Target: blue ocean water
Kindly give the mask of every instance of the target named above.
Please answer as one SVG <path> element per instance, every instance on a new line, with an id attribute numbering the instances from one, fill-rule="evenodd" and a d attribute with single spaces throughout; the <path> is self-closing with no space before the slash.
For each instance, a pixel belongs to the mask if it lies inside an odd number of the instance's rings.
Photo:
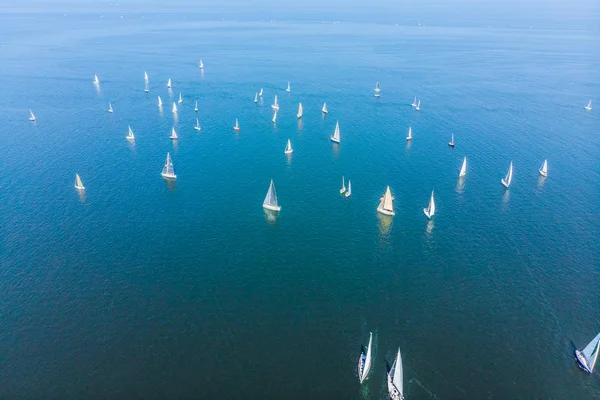
<path id="1" fill-rule="evenodd" d="M 271 3 L 194 6 L 182 1 L 168 9 L 156 1 L 141 11 L 136 4 L 81 6 L 66 2 L 50 12 L 34 2 L 9 8 L 1 15 L 0 130 L 1 246 L 0 398 L 386 398 L 385 370 L 400 345 L 403 354 L 405 398 L 592 398 L 600 396 L 599 380 L 577 368 L 573 355 L 600 331 L 598 287 L 600 283 L 600 113 L 582 109 L 590 98 L 600 103 L 600 35 L 597 4 L 581 2 L 570 6 L 555 1 L 537 14 L 534 4 L 518 6 L 425 3 L 402 8 L 394 4 L 349 6 L 342 10 L 308 1 L 305 6 L 272 8 Z M 368 381 L 360 387 L 355 364 L 371 330 L 374 334 L 374 362 Z M 274 221 L 261 208 L 270 179 L 274 179 L 282 210 Z M 377 203 L 389 184 L 395 197 L 395 218 L 377 216 Z M 171 153 L 178 179 L 168 184 L 159 176 L 167 153 Z M 423 213 L 434 188 L 438 212 L 429 224 Z M 352 180 L 353 195 L 348 199 L 338 195 L 342 176 Z M 512 159 L 515 168 L 513 184 L 507 191 L 500 184 Z M 339 146 L 328 141 L 339 119 L 343 140 Z M 468 157 L 468 173 L 462 185 L 457 178 L 463 156 Z M 169 108 L 181 91 L 184 101 L 175 120 Z M 73 187 L 75 172 L 80 174 L 87 189 L 80 195 Z M 271 121 L 274 95 L 281 105 L 276 126 Z M 548 158 L 549 176 L 542 180 L 537 170 Z M 288 137 L 295 148 L 290 158 L 282 154 Z M 133 144 L 124 139 L 129 124 L 137 137 Z M 414 95 L 422 100 L 420 112 L 409 107 Z M 202 132 L 194 131 L 196 99 Z M 144 93 L 143 71 L 150 75 L 149 93 Z M 181 138 L 175 143 L 168 139 L 172 125 Z M 255 105 L 252 98 L 262 86 L 265 96 Z M 298 101 L 304 105 L 304 118 L 296 120 Z M 376 81 L 381 84 L 381 99 L 372 96 Z M 242 130 L 237 134 L 231 129 L 237 117 Z M 159 94 L 165 103 L 162 113 L 156 105 Z M 96 73 L 102 82 L 97 88 L 91 81 Z M 415 139 L 404 141 L 409 126 Z M 454 132 L 456 148 L 446 144 Z M 27 121 L 30 108 L 38 121 Z M 326 101 L 329 115 L 319 112 Z M 106 112 L 110 100 L 116 112 Z"/>

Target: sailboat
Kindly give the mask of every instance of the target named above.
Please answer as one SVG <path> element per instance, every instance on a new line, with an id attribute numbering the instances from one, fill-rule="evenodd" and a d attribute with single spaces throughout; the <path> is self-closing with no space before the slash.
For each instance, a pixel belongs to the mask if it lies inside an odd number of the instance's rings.
<path id="1" fill-rule="evenodd" d="M 129 140 L 134 140 L 135 138 L 134 134 L 130 126 L 128 126 L 128 135 L 125 137 Z"/>
<path id="2" fill-rule="evenodd" d="M 147 81 L 148 83 L 149 79 L 148 75 L 146 71 L 144 71 L 144 79 L 146 83 Z"/>
<path id="3" fill-rule="evenodd" d="M 194 128 L 196 131 L 200 131 L 201 129 L 198 118 L 196 118 L 196 126 L 195 124 Z"/>
<path id="4" fill-rule="evenodd" d="M 182 93 L 180 92 L 179 98 L 178 101 L 179 104 L 183 103 Z"/>
<path id="5" fill-rule="evenodd" d="M 240 130 L 239 125 L 237 117 L 236 120 L 235 124 L 234 129 L 236 132 Z"/>
<path id="6" fill-rule="evenodd" d="M 598 356 L 599 349 L 600 345 L 600 333 L 581 351 L 575 349 L 575 355 L 579 365 L 583 370 L 591 374 L 595 366 Z"/>
<path id="7" fill-rule="evenodd" d="M 350 197 L 351 195 L 352 190 L 351 189 L 351 182 L 349 179 L 348 184 L 348 188 L 345 194 L 345 197 Z"/>
<path id="8" fill-rule="evenodd" d="M 435 212 L 435 205 L 434 196 L 434 192 L 432 189 L 432 192 L 430 200 L 428 207 L 423 209 L 424 213 L 427 217 L 429 219 L 430 219 L 434 216 Z"/>
<path id="9" fill-rule="evenodd" d="M 255 93 L 255 95 L 254 102 L 257 103 L 258 101 L 258 93 Z"/>
<path id="10" fill-rule="evenodd" d="M 174 172 L 173 164 L 171 158 L 170 153 L 167 153 L 167 156 L 165 164 L 161 173 L 161 174 L 164 178 L 171 179 L 176 179 L 176 176 Z"/>
<path id="11" fill-rule="evenodd" d="M 539 174 L 544 177 L 547 177 L 548 169 L 547 159 L 546 161 L 545 159 L 540 169 L 539 170 Z"/>
<path id="12" fill-rule="evenodd" d="M 584 107 L 586 109 L 584 110 L 591 111 L 592 109 L 592 100 L 590 100 L 588 104 Z"/>
<path id="13" fill-rule="evenodd" d="M 113 109 L 111 104 L 109 101 L 108 105 L 109 103 L 108 111 L 109 113 L 113 113 Z"/>
<path id="14" fill-rule="evenodd" d="M 401 353 L 399 348 L 396 358 L 393 363 L 391 368 L 387 375 L 387 383 L 389 396 L 391 400 L 403 400 L 403 371 Z"/>
<path id="15" fill-rule="evenodd" d="M 74 187 L 79 190 L 85 190 L 85 188 L 79 175 L 76 172 L 76 176 L 75 183 Z"/>
<path id="16" fill-rule="evenodd" d="M 167 84 L 167 88 L 169 88 L 170 90 L 171 86 L 171 78 L 169 78 Z"/>
<path id="17" fill-rule="evenodd" d="M 287 89 L 286 87 L 286 92 L 290 92 L 291 90 L 290 83 L 288 80 Z"/>
<path id="18" fill-rule="evenodd" d="M 361 385 L 367 377 L 370 370 L 371 365 L 372 343 L 372 333 L 371 331 L 368 347 L 365 353 L 364 348 L 365 347 L 361 346 L 361 353 L 358 362 L 358 375 Z"/>
<path id="19" fill-rule="evenodd" d="M 276 111 L 275 109 L 274 114 L 272 118 L 272 122 L 275 123 L 276 123 L 277 115 L 277 109 Z"/>
<path id="20" fill-rule="evenodd" d="M 273 109 L 278 110 L 279 110 L 278 100 L 277 95 L 275 95 L 274 102 L 272 106 Z"/>
<path id="21" fill-rule="evenodd" d="M 393 207 L 393 202 L 394 198 L 391 193 L 390 187 L 388 185 L 383 196 L 381 197 L 379 207 L 378 205 L 377 211 L 382 214 L 387 215 L 391 215 L 391 216 L 395 215 Z"/>
<path id="22" fill-rule="evenodd" d="M 162 108 L 163 104 L 163 103 L 160 96 L 158 96 L 158 107 L 161 108 Z"/>
<path id="23" fill-rule="evenodd" d="M 170 137 L 171 140 L 178 140 L 178 136 L 174 127 L 172 127 L 172 131 Z"/>
<path id="24" fill-rule="evenodd" d="M 33 112 L 31 111 L 33 110 L 30 110 L 30 114 L 29 121 L 36 121 L 36 118 Z"/>
<path id="25" fill-rule="evenodd" d="M 452 133 L 451 140 L 449 143 L 449 146 L 453 148 L 454 148 L 455 145 L 454 140 L 454 136 Z"/>
<path id="26" fill-rule="evenodd" d="M 327 108 L 326 103 L 324 103 L 322 109 L 322 113 L 326 114 L 328 113 L 328 109 Z"/>
<path id="27" fill-rule="evenodd" d="M 412 129 L 410 126 L 408 132 L 406 139 L 406 141 L 408 141 L 412 140 Z"/>
<path id="28" fill-rule="evenodd" d="M 94 79 L 93 83 L 96 84 L 100 84 L 100 83 L 99 79 L 97 75 L 94 75 Z"/>
<path id="29" fill-rule="evenodd" d="M 419 99 L 415 107 L 415 110 L 419 111 L 420 109 L 420 99 Z"/>
<path id="30" fill-rule="evenodd" d="M 280 211 L 281 207 L 278 204 L 277 197 L 274 185 L 272 178 L 270 184 L 270 185 L 266 196 L 263 203 L 263 208 L 268 210 L 275 211 Z"/>
<path id="31" fill-rule="evenodd" d="M 199 64 L 199 69 L 203 69 L 204 65 L 203 67 L 203 62 L 201 58 Z"/>
<path id="32" fill-rule="evenodd" d="M 198 110 L 198 102 L 196 99 L 195 104 L 195 106 L 194 111 L 197 112 L 198 112 L 199 108 Z"/>
<path id="33" fill-rule="evenodd" d="M 293 150 L 290 139 L 288 139 L 285 150 L 284 151 L 285 154 L 290 154 L 294 151 Z"/>
<path id="34" fill-rule="evenodd" d="M 466 175 L 467 159 L 465 156 L 459 173 L 459 178 L 461 178 L 465 176 Z"/>
<path id="35" fill-rule="evenodd" d="M 343 175 L 342 180 L 342 188 L 340 190 L 340 194 L 344 194 L 346 190 L 345 182 L 344 177 Z"/>
<path id="36" fill-rule="evenodd" d="M 511 161 L 508 172 L 506 176 L 506 177 L 501 180 L 502 185 L 506 187 L 507 189 L 510 185 L 512 180 L 513 170 L 513 165 L 512 161 Z"/>
<path id="37" fill-rule="evenodd" d="M 331 136 L 330 140 L 336 143 L 340 143 L 340 134 L 339 121 L 337 121 L 336 124 L 335 130 L 333 136 Z"/>
<path id="38" fill-rule="evenodd" d="M 174 101 L 173 103 L 172 112 L 175 114 L 177 114 L 178 110 L 177 109 L 176 103 Z"/>
<path id="39" fill-rule="evenodd" d="M 413 102 L 411 103 L 411 107 L 414 108 L 417 106 L 417 99 L 415 95 Z"/>
<path id="40" fill-rule="evenodd" d="M 264 96 L 263 95 L 263 88 L 261 88 L 258 95 L 260 97 Z"/>
<path id="41" fill-rule="evenodd" d="M 149 79 L 148 75 L 146 71 L 144 71 L 144 77 L 145 85 L 144 92 L 148 93 L 149 91 L 148 87 Z"/>
<path id="42" fill-rule="evenodd" d="M 303 110 L 302 103 L 299 103 L 299 106 L 297 116 L 298 119 L 302 118 L 303 112 Z"/>
<path id="43" fill-rule="evenodd" d="M 380 97 L 380 91 L 379 82 L 376 82 L 376 86 L 374 91 L 375 93 L 374 92 L 375 97 Z"/>

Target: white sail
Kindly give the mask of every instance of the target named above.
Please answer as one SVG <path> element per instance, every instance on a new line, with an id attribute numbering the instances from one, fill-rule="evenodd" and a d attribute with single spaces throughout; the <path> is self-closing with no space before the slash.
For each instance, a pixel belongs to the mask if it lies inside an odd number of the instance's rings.
<path id="1" fill-rule="evenodd" d="M 322 113 L 328 114 L 326 113 L 328 113 L 328 109 L 327 108 L 326 103 L 324 103 L 322 109 Z"/>
<path id="2" fill-rule="evenodd" d="M 290 154 L 294 151 L 293 150 L 290 139 L 288 139 L 284 153 L 286 154 Z"/>
<path id="3" fill-rule="evenodd" d="M 417 105 L 417 99 L 415 95 L 413 102 L 411 103 L 411 107 L 415 108 Z"/>
<path id="4" fill-rule="evenodd" d="M 342 188 L 340 190 L 340 194 L 341 194 L 345 193 L 346 189 L 344 177 L 343 175 L 342 180 Z"/>
<path id="5" fill-rule="evenodd" d="M 291 91 L 290 83 L 289 80 L 287 86 L 286 91 L 289 92 Z"/>
<path id="6" fill-rule="evenodd" d="M 547 160 L 544 160 L 544 161 L 539 171 L 540 175 L 546 177 L 548 172 L 548 165 Z"/>
<path id="7" fill-rule="evenodd" d="M 195 104 L 194 111 L 197 112 L 198 112 L 199 108 L 198 110 L 198 102 L 196 99 Z"/>
<path id="8" fill-rule="evenodd" d="M 180 92 L 179 98 L 178 101 L 179 104 L 183 103 L 182 93 Z"/>
<path id="9" fill-rule="evenodd" d="M 75 183 L 74 187 L 79 190 L 84 190 L 85 188 L 79 175 L 76 172 L 76 176 Z"/>
<path id="10" fill-rule="evenodd" d="M 160 96 L 158 96 L 158 107 L 161 108 L 162 108 L 163 104 L 163 103 Z"/>
<path id="11" fill-rule="evenodd" d="M 128 135 L 125 137 L 129 140 L 134 140 L 135 138 L 134 134 L 130 126 L 128 126 Z"/>
<path id="12" fill-rule="evenodd" d="M 459 177 L 460 178 L 465 176 L 466 175 L 467 159 L 468 158 L 464 157 L 462 165 L 460 170 Z"/>
<path id="13" fill-rule="evenodd" d="M 200 69 L 204 69 L 202 68 L 204 67 L 202 59 L 200 59 L 199 66 Z"/>
<path id="14" fill-rule="evenodd" d="M 276 111 L 275 109 L 274 114 L 272 118 L 272 122 L 275 123 L 276 123 L 277 115 L 277 109 Z"/>
<path id="15" fill-rule="evenodd" d="M 332 141 L 336 143 L 340 143 L 340 134 L 339 121 L 337 121 L 333 136 L 331 137 L 331 141 Z"/>
<path id="16" fill-rule="evenodd" d="M 272 106 L 273 109 L 278 110 L 279 108 L 277 95 L 275 95 L 274 102 Z"/>
<path id="17" fill-rule="evenodd" d="M 33 112 L 32 111 L 31 109 L 30 112 L 30 116 L 29 121 L 35 121 L 36 119 L 36 118 Z"/>
<path id="18" fill-rule="evenodd" d="M 258 97 L 262 97 L 263 95 L 263 88 L 261 88 L 258 95 L 260 96 Z"/>
<path id="19" fill-rule="evenodd" d="M 585 107 L 585 109 L 589 111 L 592 110 L 592 100 L 589 100 L 589 102 Z"/>
<path id="20" fill-rule="evenodd" d="M 418 110 L 416 111 L 420 110 L 420 99 L 419 99 L 415 107 L 415 110 Z"/>
<path id="21" fill-rule="evenodd" d="M 388 391 L 389 395 L 392 400 L 403 400 L 403 369 L 400 349 L 399 347 L 397 355 L 388 374 Z"/>
<path id="22" fill-rule="evenodd" d="M 171 140 L 177 140 L 178 138 L 178 136 L 174 127 L 172 127 L 172 129 L 170 137 Z"/>
<path id="23" fill-rule="evenodd" d="M 359 359 L 358 368 L 359 380 L 361 385 L 367 377 L 369 373 L 371 367 L 372 349 L 372 333 L 370 333 L 370 337 L 369 342 L 366 353 L 361 352 Z"/>
<path id="24" fill-rule="evenodd" d="M 236 119 L 234 129 L 234 130 L 238 131 L 240 130 L 239 125 L 237 117 Z"/>
<path id="25" fill-rule="evenodd" d="M 432 191 L 432 192 L 429 204 L 427 208 L 424 208 L 424 213 L 427 217 L 428 218 L 432 218 L 435 214 L 435 206 L 434 195 L 434 191 Z"/>
<path id="26" fill-rule="evenodd" d="M 388 215 L 395 215 L 393 205 L 393 201 L 394 199 L 391 193 L 390 187 L 388 185 L 387 187 L 384 196 L 380 199 L 380 203 L 377 209 L 377 211 L 383 214 Z"/>
<path id="27" fill-rule="evenodd" d="M 171 78 L 169 78 L 167 84 L 167 88 L 171 88 Z"/>
<path id="28" fill-rule="evenodd" d="M 174 101 L 173 103 L 172 112 L 175 114 L 177 114 L 178 110 L 177 109 L 176 103 Z"/>
<path id="29" fill-rule="evenodd" d="M 513 172 L 513 165 L 512 161 L 511 161 L 508 172 L 506 176 L 506 177 L 501 180 L 501 182 L 507 189 L 510 185 L 512 180 Z"/>
<path id="30" fill-rule="evenodd" d="M 449 142 L 449 146 L 454 147 L 454 136 L 452 133 L 451 137 L 451 141 Z"/>
<path id="31" fill-rule="evenodd" d="M 94 75 L 94 81 L 92 81 L 96 84 L 99 84 L 100 83 L 99 79 L 97 75 Z"/>
<path id="32" fill-rule="evenodd" d="M 597 361 L 600 344 L 600 332 L 580 353 L 585 359 L 589 373 L 593 372 L 593 370 Z"/>
<path id="33" fill-rule="evenodd" d="M 167 153 L 167 156 L 166 161 L 161 174 L 164 177 L 170 179 L 176 179 L 176 176 L 174 172 L 173 164 L 171 158 L 170 153 Z"/>
<path id="34" fill-rule="evenodd" d="M 147 83 L 149 80 L 149 79 L 148 75 L 146 71 L 144 71 L 144 79 Z"/>
<path id="35" fill-rule="evenodd" d="M 412 129 L 413 128 L 409 127 L 408 132 L 406 139 L 408 141 L 412 140 Z"/>
<path id="36" fill-rule="evenodd" d="M 263 203 L 263 208 L 274 211 L 278 211 L 282 208 L 278 205 L 278 202 L 274 184 L 272 179 L 266 196 Z"/>
<path id="37" fill-rule="evenodd" d="M 195 130 L 200 131 L 201 129 L 200 124 L 198 118 L 196 118 L 196 125 L 194 127 Z"/>
<path id="38" fill-rule="evenodd" d="M 297 114 L 297 118 L 299 119 L 301 118 L 303 114 L 303 110 L 302 103 L 299 103 L 298 113 Z"/>
<path id="39" fill-rule="evenodd" d="M 348 183 L 348 187 L 347 190 L 345 194 L 345 197 L 350 197 L 352 193 L 351 185 L 351 181 L 349 179 Z"/>
<path id="40" fill-rule="evenodd" d="M 380 91 L 379 82 L 376 83 L 375 92 L 375 97 L 380 97 Z"/>
<path id="41" fill-rule="evenodd" d="M 109 104 L 108 111 L 109 113 L 113 113 L 113 109 L 111 104 L 109 101 L 108 106 Z"/>
<path id="42" fill-rule="evenodd" d="M 258 101 L 258 93 L 255 93 L 255 95 L 254 102 L 257 103 Z"/>

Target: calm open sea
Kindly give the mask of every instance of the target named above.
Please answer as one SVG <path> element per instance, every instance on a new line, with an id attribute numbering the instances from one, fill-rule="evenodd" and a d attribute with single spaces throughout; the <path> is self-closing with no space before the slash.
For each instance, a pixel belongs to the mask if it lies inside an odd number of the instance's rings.
<path id="1" fill-rule="evenodd" d="M 0 169 L 0 398 L 283 399 L 385 399 L 385 366 L 402 347 L 406 399 L 566 399 L 600 398 L 600 377 L 582 372 L 574 362 L 573 349 L 584 347 L 600 330 L 600 9 L 592 2 L 552 3 L 537 14 L 534 7 L 455 4 L 383 5 L 348 4 L 342 11 L 310 1 L 306 8 L 262 3 L 203 6 L 199 11 L 181 0 L 168 10 L 154 1 L 148 7 L 64 4 L 50 11 L 34 3 L 8 9 L 0 15 Z M 374 363 L 366 384 L 359 386 L 355 364 L 371 330 L 374 334 Z M 260 205 L 273 178 L 282 209 L 275 221 L 268 218 Z M 375 212 L 387 184 L 395 196 L 396 217 L 385 220 Z M 178 179 L 169 185 L 159 176 L 167 153 L 171 153 Z M 434 188 L 438 212 L 429 224 L 422 213 Z M 509 191 L 499 184 L 513 160 L 515 177 Z M 342 176 L 352 180 L 352 197 L 339 196 Z M 273 96 L 278 95 L 281 109 L 275 126 L 271 121 Z M 469 159 L 466 179 L 459 185 L 458 173 L 464 155 Z M 339 146 L 328 141 L 339 119 L 342 139 Z M 184 99 L 176 119 L 169 110 L 181 91 Z M 75 172 L 87 186 L 84 195 L 73 189 Z M 537 174 L 545 158 L 550 166 L 547 180 Z M 282 153 L 289 137 L 295 150 L 289 158 Z M 134 144 L 125 140 L 128 124 L 137 136 Z M 410 107 L 414 95 L 421 99 L 420 113 Z M 172 125 L 180 136 L 178 143 L 168 139 Z M 144 93 L 143 71 L 149 74 L 149 93 Z M 265 95 L 256 105 L 252 99 L 262 86 Z M 304 105 L 304 118 L 295 119 L 299 101 Z M 583 110 L 589 99 L 595 99 L 598 109 Z M 381 85 L 381 99 L 372 96 L 376 81 Z M 404 141 L 409 126 L 413 131 L 412 143 Z M 236 135 L 232 128 L 237 117 L 242 130 Z M 159 94 L 165 103 L 163 112 L 156 107 Z M 322 102 L 327 102 L 329 115 L 321 115 Z M 197 114 L 203 131 L 193 130 Z M 28 122 L 30 108 L 38 121 Z M 447 144 L 454 132 L 456 148 Z"/>

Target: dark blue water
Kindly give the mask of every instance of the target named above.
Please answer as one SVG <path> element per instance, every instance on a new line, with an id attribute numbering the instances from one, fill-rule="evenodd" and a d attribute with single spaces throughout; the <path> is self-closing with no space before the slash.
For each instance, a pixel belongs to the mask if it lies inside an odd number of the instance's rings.
<path id="1" fill-rule="evenodd" d="M 134 4 L 83 6 L 64 2 L 51 14 L 29 2 L 11 7 L 0 17 L 1 44 L 0 97 L 0 194 L 0 398 L 386 398 L 385 366 L 402 347 L 406 398 L 592 398 L 600 396 L 600 378 L 583 373 L 574 363 L 573 346 L 584 347 L 600 330 L 598 289 L 600 285 L 600 112 L 582 109 L 591 97 L 600 106 L 600 36 L 597 5 L 582 2 L 569 6 L 554 1 L 538 13 L 534 5 L 425 4 L 402 7 L 392 4 L 334 6 L 315 3 L 277 8 L 272 3 L 193 6 L 181 1 L 168 8 L 154 2 L 141 11 Z M 360 388 L 355 363 L 370 331 L 374 331 L 374 362 L 368 381 Z M 260 208 L 270 179 L 274 179 L 282 210 L 273 221 Z M 375 212 L 387 184 L 395 196 L 396 217 L 386 220 Z M 171 153 L 178 179 L 169 185 L 159 177 L 167 152 Z M 422 213 L 434 188 L 438 212 L 430 224 Z M 338 194 L 342 175 L 352 180 L 353 195 L 348 200 Z M 515 169 L 513 183 L 507 191 L 500 184 L 512 159 Z M 175 121 L 169 109 L 181 91 L 185 100 Z M 457 178 L 463 156 L 469 157 L 468 174 L 461 186 Z M 339 119 L 343 142 L 337 146 L 328 141 Z M 194 132 L 194 100 L 198 99 L 202 132 Z M 281 108 L 274 127 L 270 105 L 277 93 Z M 73 187 L 75 172 L 80 174 L 87 189 L 80 195 Z M 548 179 L 541 179 L 537 171 L 545 158 L 549 164 Z M 282 153 L 289 137 L 295 149 L 290 159 Z M 133 145 L 124 138 L 129 124 L 137 135 Z M 422 99 L 420 113 L 409 107 L 414 95 Z M 150 75 L 150 93 L 144 93 L 143 71 Z M 168 139 L 172 125 L 179 131 L 178 144 Z M 305 106 L 301 123 L 295 117 L 299 101 Z M 372 96 L 376 80 L 381 83 L 381 99 Z M 254 94 L 263 86 L 264 98 L 254 105 Z M 330 113 L 324 118 L 319 110 L 326 100 Z M 404 141 L 409 125 L 413 130 L 413 142 Z M 27 121 L 30 107 L 38 117 L 35 123 Z M 162 113 L 156 105 L 158 94 L 166 104 Z M 238 117 L 241 129 L 237 136 L 231 128 Z M 98 88 L 91 84 L 94 73 L 102 80 Z M 167 78 L 174 80 L 172 93 L 166 89 Z M 454 132 L 456 148 L 446 145 Z M 106 113 L 109 100 L 116 112 Z M 196 67 L 202 57 L 204 73 Z"/>

